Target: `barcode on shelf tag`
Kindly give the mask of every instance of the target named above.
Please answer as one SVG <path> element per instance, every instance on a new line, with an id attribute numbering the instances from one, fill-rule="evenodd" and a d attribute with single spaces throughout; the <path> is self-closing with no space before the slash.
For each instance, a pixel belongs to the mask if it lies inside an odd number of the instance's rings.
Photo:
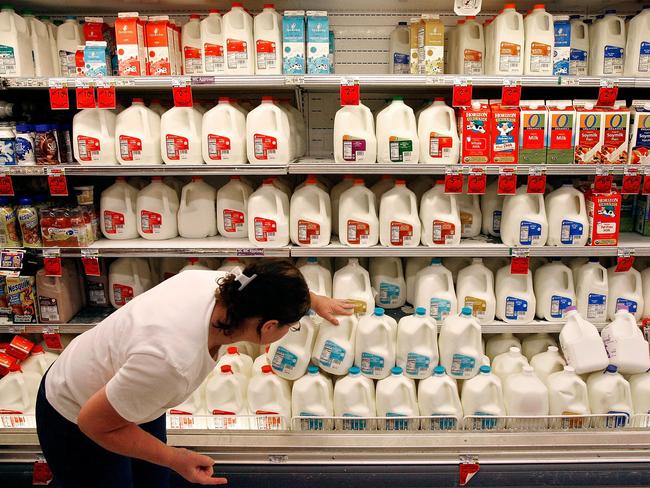
<path id="1" fill-rule="evenodd" d="M 239 249 L 236 249 L 236 256 L 239 257 L 262 257 L 265 255 L 264 250 L 263 248 L 243 248 Z"/>
<path id="2" fill-rule="evenodd" d="M 305 77 L 301 75 L 288 75 L 284 77 L 284 84 L 293 86 L 298 85 L 303 85 L 305 81 Z"/>
<path id="3" fill-rule="evenodd" d="M 579 81 L 577 77 L 573 76 L 561 76 L 559 79 L 559 84 L 563 86 L 577 86 L 579 85 Z"/>
<path id="4" fill-rule="evenodd" d="M 604 78 L 600 80 L 600 86 L 596 106 L 601 107 L 611 107 L 615 104 L 618 94 L 618 80 L 614 79 Z"/>
<path id="5" fill-rule="evenodd" d="M 193 100 L 191 84 L 191 77 L 176 77 L 172 79 L 172 86 L 174 105 L 176 107 L 193 107 Z"/>
<path id="6" fill-rule="evenodd" d="M 473 89 L 471 80 L 466 78 L 454 78 L 454 84 L 452 94 L 452 107 L 467 107 L 471 105 L 472 101 L 472 93 Z"/>

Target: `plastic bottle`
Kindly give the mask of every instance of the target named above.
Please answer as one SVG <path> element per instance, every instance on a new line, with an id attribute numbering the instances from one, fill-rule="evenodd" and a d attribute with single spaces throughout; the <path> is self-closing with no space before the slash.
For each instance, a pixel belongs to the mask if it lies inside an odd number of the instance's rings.
<path id="1" fill-rule="evenodd" d="M 179 207 L 179 202 L 177 194 L 174 190 L 163 182 L 161 177 L 152 177 L 152 182 L 138 193 L 136 205 L 137 226 L 138 232 L 142 238 L 153 240 L 161 240 L 173 238 L 178 236 L 178 232 L 177 215 Z"/>
<path id="2" fill-rule="evenodd" d="M 529 323 L 534 319 L 536 307 L 536 298 L 533 289 L 533 284 L 532 271 L 529 270 L 527 274 L 512 274 L 509 264 L 497 270 L 495 281 L 496 311 L 496 317 L 508 323 Z"/>
<path id="3" fill-rule="evenodd" d="M 312 293 L 319 295 L 331 297 L 332 295 L 332 276 L 330 270 L 318 263 L 317 257 L 309 257 L 304 265 L 298 267 Z"/>
<path id="4" fill-rule="evenodd" d="M 482 222 L 482 218 L 479 195 L 463 194 L 456 195 L 461 224 L 461 238 L 473 238 L 479 236 L 481 232 Z"/>
<path id="5" fill-rule="evenodd" d="M 160 126 L 161 137 L 160 141 L 162 158 L 165 164 L 203 164 L 202 153 L 202 113 L 193 107 L 173 107 L 162 115 Z"/>
<path id="6" fill-rule="evenodd" d="M 282 16 L 275 9 L 272 3 L 264 4 L 262 12 L 254 17 L 255 64 L 255 74 L 282 74 Z"/>
<path id="7" fill-rule="evenodd" d="M 359 314 L 364 314 L 371 313 L 375 307 L 375 300 L 368 271 L 359 264 L 358 258 L 349 258 L 347 265 L 335 272 L 333 280 L 333 297 L 349 301 L 355 303 L 355 312 Z"/>
<path id="8" fill-rule="evenodd" d="M 243 416 L 249 414 L 248 409 L 247 393 L 248 385 L 248 377 L 235 373 L 230 365 L 224 364 L 206 379 L 205 390 L 207 412 L 212 415 Z M 232 420 L 238 425 L 242 419 Z"/>
<path id="9" fill-rule="evenodd" d="M 222 366 L 229 365 L 234 373 L 242 375 L 249 378 L 251 375 L 253 361 L 251 357 L 243 352 L 240 352 L 238 347 L 234 345 L 231 345 L 226 348 L 226 353 L 219 360 L 215 368 L 216 372 L 220 370 Z"/>
<path id="10" fill-rule="evenodd" d="M 53 69 L 53 76 L 61 76 L 59 59 L 58 52 L 57 39 L 58 27 L 53 23 L 51 21 L 49 17 L 41 17 L 41 19 L 45 24 L 48 31 L 48 43 Z"/>
<path id="11" fill-rule="evenodd" d="M 115 129 L 115 151 L 119 164 L 162 164 L 160 148 L 160 116 L 152 110 L 144 106 L 142 98 L 134 98 L 131 106 L 117 115 Z"/>
<path id="12" fill-rule="evenodd" d="M 426 378 L 419 382 L 418 389 L 418 398 L 419 412 L 420 416 L 441 417 L 445 417 L 438 420 L 438 426 L 442 429 L 454 428 L 456 423 L 460 423 L 463 417 L 463 411 L 457 387 L 456 381 L 445 373 L 445 368 L 442 366 L 436 366 L 433 371 L 433 375 Z M 454 418 L 455 422 L 450 419 Z"/>
<path id="13" fill-rule="evenodd" d="M 291 196 L 290 209 L 290 227 L 291 241 L 298 246 L 321 247 L 329 245 L 331 236 L 331 204 L 329 194 L 318 186 L 318 181 L 315 176 L 310 176 L 303 187 L 295 191 Z"/>
<path id="14" fill-rule="evenodd" d="M 266 179 L 263 183 L 248 199 L 248 236 L 250 242 L 260 247 L 279 247 L 286 246 L 289 242 L 289 200 L 286 194 L 274 186 L 272 179 Z"/>
<path id="15" fill-rule="evenodd" d="M 579 18 L 572 18 L 570 23 L 571 25 L 570 50 L 569 75 L 574 76 L 587 76 L 589 70 L 590 42 L 589 29 L 588 25 Z"/>
<path id="16" fill-rule="evenodd" d="M 589 30 L 590 51 L 589 58 L 589 74 L 592 76 L 601 76 L 605 75 L 614 76 L 623 74 L 626 42 L 626 33 L 624 20 L 616 15 L 614 11 L 608 11 L 604 17 L 595 21 Z"/>
<path id="17" fill-rule="evenodd" d="M 637 325 L 635 317 L 622 306 L 616 312 L 613 321 L 603 328 L 601 334 L 609 359 L 610 364 L 616 365 L 620 373 L 628 375 L 642 373 L 650 369 L 650 347 L 641 330 Z"/>
<path id="18" fill-rule="evenodd" d="M 343 421 L 344 430 L 363 430 L 369 426 L 367 418 L 376 417 L 376 396 L 374 382 L 369 378 L 361 374 L 360 368 L 354 366 L 349 369 L 348 375 L 340 378 L 336 382 L 333 395 L 334 411 L 335 416 L 340 417 L 360 417 L 360 420 L 351 419 Z"/>
<path id="19" fill-rule="evenodd" d="M 461 233 L 461 224 L 456 195 L 452 194 L 446 194 L 444 191 L 444 182 L 438 181 L 435 186 L 425 193 L 420 204 L 420 218 L 422 222 L 422 234 L 421 238 L 422 244 L 432 247 L 440 245 L 456 245 L 460 243 Z"/>
<path id="20" fill-rule="evenodd" d="M 549 76 L 553 75 L 553 64 L 552 60 L 554 45 L 554 25 L 553 16 L 546 12 L 544 4 L 536 4 L 531 12 L 524 17 L 525 42 L 524 49 L 524 75 Z"/>
<path id="21" fill-rule="evenodd" d="M 9 368 L 9 372 L 4 377 L 0 379 L 0 411 L 33 415 L 35 411 L 36 397 L 41 380 L 41 375 L 34 372 L 22 372 L 20 367 L 16 362 Z"/>
<path id="22" fill-rule="evenodd" d="M 39 344 L 36 344 L 32 349 L 29 357 L 20 363 L 20 367 L 23 373 L 35 373 L 43 376 L 58 357 L 58 354 L 49 351 L 45 351 L 43 347 Z"/>
<path id="23" fill-rule="evenodd" d="M 597 371 L 590 375 L 587 382 L 591 414 L 598 414 L 621 415 L 629 418 L 633 411 L 631 390 L 628 381 L 618 372 L 617 367 L 613 365 L 609 365 L 604 372 Z M 616 424 L 623 423 L 627 423 L 617 419 Z"/>
<path id="24" fill-rule="evenodd" d="M 29 29 L 31 32 L 31 45 L 33 54 L 34 72 L 35 76 L 46 77 L 50 77 L 55 76 L 54 65 L 50 50 L 48 29 L 47 24 L 32 16 L 24 19 L 29 23 Z"/>
<path id="25" fill-rule="evenodd" d="M 480 75 L 484 75 L 485 49 L 485 43 L 483 25 L 477 22 L 475 17 L 468 16 L 463 24 L 458 25 L 455 35 L 455 49 L 449 54 L 453 64 L 453 73 L 472 76 Z"/>
<path id="26" fill-rule="evenodd" d="M 247 114 L 246 123 L 247 154 L 249 163 L 270 164 L 285 164 L 291 162 L 295 156 L 293 149 L 288 112 L 273 102 L 273 97 L 264 96 L 260 105 Z"/>
<path id="27" fill-rule="evenodd" d="M 647 372 L 634 375 L 629 378 L 634 409 L 635 414 L 641 414 L 643 415 L 650 414 L 650 372 Z"/>
<path id="28" fill-rule="evenodd" d="M 110 299 L 111 305 L 115 308 L 120 308 L 137 296 L 145 292 L 153 286 L 150 268 L 146 259 L 140 258 L 119 258 L 112 262 L 109 269 L 109 279 Z"/>
<path id="29" fill-rule="evenodd" d="M 549 413 L 549 396 L 547 387 L 544 384 L 536 375 L 532 367 L 527 365 L 523 367 L 521 372 L 513 374 L 503 381 L 504 402 L 506 409 L 506 413 L 510 416 L 547 416 Z"/>
<path id="30" fill-rule="evenodd" d="M 241 3 L 237 2 L 233 2 L 230 11 L 224 15 L 222 20 L 225 51 L 225 74 L 255 75 L 254 54 L 253 21 L 251 16 L 243 7 Z"/>
<path id="31" fill-rule="evenodd" d="M 459 271 L 456 285 L 458 304 L 462 307 L 468 307 L 472 310 L 472 314 L 481 324 L 485 324 L 494 321 L 496 310 L 496 300 L 494 286 L 494 274 L 483 263 L 482 258 L 474 258 L 471 265 L 464 268 Z"/>
<path id="32" fill-rule="evenodd" d="M 433 104 L 421 112 L 418 119 L 418 131 L 420 150 L 420 162 L 434 164 L 457 164 L 459 159 L 459 140 L 454 110 L 443 102 L 439 104 Z"/>
<path id="33" fill-rule="evenodd" d="M 361 368 L 362 374 L 373 379 L 382 379 L 388 377 L 390 371 L 395 365 L 396 354 L 397 324 L 393 318 L 386 315 L 383 308 L 375 308 L 373 314 L 361 317 L 357 326 L 355 344 L 355 364 Z"/>
<path id="34" fill-rule="evenodd" d="M 555 346 L 549 346 L 546 352 L 542 352 L 537 354 L 531 359 L 530 364 L 534 369 L 537 376 L 546 384 L 548 384 L 548 378 L 554 373 L 563 371 L 563 370 L 566 365 L 565 361 L 559 352 L 559 349 Z"/>
<path id="35" fill-rule="evenodd" d="M 566 323 L 560 333 L 559 339 L 563 353 L 568 364 L 574 368 L 577 374 L 583 374 L 604 369 L 609 363 L 607 353 L 598 331 L 594 325 L 582 318 L 574 307 L 570 307 L 567 312 Z"/>
<path id="36" fill-rule="evenodd" d="M 295 157 L 301 157 L 305 155 L 308 143 L 307 138 L 307 133 L 303 113 L 298 110 L 288 99 L 282 98 L 279 101 L 281 107 L 288 113 L 291 129 L 291 141 L 294 146 Z"/>
<path id="37" fill-rule="evenodd" d="M 6 47 L 2 72 L 2 76 L 11 77 L 23 77 L 34 76 L 34 65 L 32 55 L 32 45 L 27 22 L 23 17 L 19 16 L 11 6 L 3 6 L 0 10 L 0 44 Z"/>
<path id="38" fill-rule="evenodd" d="M 365 185 L 363 179 L 355 179 L 353 186 L 342 193 L 340 197 L 339 206 L 339 230 L 338 234 L 342 244 L 355 247 L 368 247 L 376 245 L 379 239 L 379 222 L 377 214 L 377 205 L 374 194 Z"/>
<path id="39" fill-rule="evenodd" d="M 487 339 L 485 347 L 485 352 L 491 361 L 498 355 L 509 351 L 511 347 L 515 347 L 521 350 L 522 346 L 520 340 L 508 331 L 507 333 L 496 334 L 492 335 Z"/>
<path id="40" fill-rule="evenodd" d="M 566 365 L 561 371 L 551 374 L 547 379 L 546 385 L 547 385 L 549 397 L 549 415 L 590 415 L 590 411 L 587 386 L 585 382 L 577 375 L 573 367 Z"/>
<path id="41" fill-rule="evenodd" d="M 398 22 L 398 26 L 390 32 L 390 40 L 389 57 L 388 61 L 390 74 L 410 74 L 410 34 L 407 22 Z"/>
<path id="42" fill-rule="evenodd" d="M 584 195 L 570 184 L 566 184 L 546 195 L 545 200 L 546 211 L 549 227 L 547 245 L 556 246 L 583 246 L 587 243 L 589 224 Z"/>
<path id="43" fill-rule="evenodd" d="M 505 197 L 502 210 L 501 237 L 503 243 L 510 247 L 531 246 L 545 246 L 548 235 L 548 223 L 542 194 L 528 194 L 526 186 L 520 186 L 516 191 L 516 195 L 509 195 Z"/>
<path id="44" fill-rule="evenodd" d="M 338 235 L 339 225 L 338 218 L 339 220 L 339 207 L 340 197 L 343 192 L 353 186 L 354 176 L 350 175 L 344 175 L 342 180 L 333 187 L 330 193 L 332 210 L 332 230 L 333 234 Z"/>
<path id="45" fill-rule="evenodd" d="M 22 238 L 22 247 L 42 247 L 38 212 L 34 206 L 30 197 L 21 197 L 18 201 L 19 205 L 16 210 L 17 219 L 18 221 Z"/>
<path id="46" fill-rule="evenodd" d="M 225 53 L 224 32 L 223 19 L 218 9 L 211 9 L 208 16 L 200 21 L 200 32 L 201 44 L 203 52 L 202 63 L 202 71 L 206 74 L 223 74 L 225 71 Z"/>
<path id="47" fill-rule="evenodd" d="M 253 192 L 252 188 L 249 185 L 242 181 L 240 176 L 231 176 L 229 182 L 218 190 L 216 199 L 217 211 L 217 227 L 220 235 L 225 237 L 236 238 L 248 238 L 248 224 L 247 220 L 248 204 L 248 200 Z"/>
<path id="48" fill-rule="evenodd" d="M 17 124 L 15 131 L 15 157 L 17 165 L 36 165 L 35 146 L 35 141 L 34 126 L 30 124 Z"/>
<path id="49" fill-rule="evenodd" d="M 417 199 L 414 192 L 408 189 L 405 180 L 396 180 L 393 188 L 382 195 L 379 214 L 380 240 L 382 246 L 395 247 L 414 247 L 419 245 L 421 236 L 421 222 L 418 213 Z"/>
<path id="50" fill-rule="evenodd" d="M 503 9 L 489 25 L 487 31 L 491 34 L 486 36 L 486 44 L 491 50 L 486 62 L 486 73 L 492 75 L 507 75 L 514 76 L 523 74 L 525 42 L 525 35 L 523 16 L 515 10 L 515 4 L 505 4 Z"/>
<path id="51" fill-rule="evenodd" d="M 383 174 L 379 180 L 374 184 L 370 188 L 374 195 L 377 203 L 381 201 L 382 196 L 388 191 L 394 187 L 395 181 L 394 176 L 387 174 Z"/>
<path id="52" fill-rule="evenodd" d="M 200 417 L 207 415 L 207 410 L 205 396 L 205 383 L 202 383 L 184 402 L 170 410 L 168 414 L 175 415 L 191 415 L 191 425 L 195 427 L 206 427 L 206 419 Z"/>
<path id="53" fill-rule="evenodd" d="M 473 416 L 486 417 L 493 416 L 500 417 L 505 415 L 505 407 L 503 397 L 502 383 L 498 376 L 492 373 L 489 366 L 484 365 L 479 368 L 479 374 L 472 378 L 463 382 L 461 397 L 463 412 L 465 416 Z M 487 427 L 492 426 L 492 422 L 482 423 Z"/>
<path id="54" fill-rule="evenodd" d="M 304 375 L 311 360 L 311 355 L 318 330 L 312 318 L 308 315 L 300 319 L 298 330 L 291 330 L 281 339 L 271 344 L 267 355 L 275 373 L 282 378 L 289 380 L 296 380 Z"/>
<path id="55" fill-rule="evenodd" d="M 522 355 L 520 349 L 512 346 L 508 351 L 497 355 L 492 361 L 491 365 L 493 373 L 500 377 L 501 381 L 504 383 L 509 376 L 520 373 L 524 367 L 529 365 L 528 361 L 525 356 Z"/>
<path id="56" fill-rule="evenodd" d="M 624 272 L 616 272 L 616 266 L 613 266 L 608 269 L 608 278 L 609 296 L 607 302 L 607 315 L 609 320 L 614 320 L 616 312 L 620 306 L 625 306 L 630 313 L 634 314 L 636 320 L 639 321 L 643 315 L 644 304 L 641 274 L 634 268 Z"/>
<path id="57" fill-rule="evenodd" d="M 336 163 L 377 163 L 377 142 L 373 115 L 369 108 L 360 102 L 358 105 L 347 105 L 340 108 L 336 113 L 334 121 L 334 158 Z"/>
<path id="58" fill-rule="evenodd" d="M 415 385 L 414 380 L 408 378 L 402 374 L 402 369 L 398 367 L 393 367 L 389 376 L 377 382 L 376 392 L 377 400 L 376 398 L 377 414 L 380 417 L 417 417 L 419 412 Z M 403 422 L 390 420 L 386 420 L 384 424 L 388 430 L 394 430 L 417 429 L 418 420 L 413 419 Z"/>
<path id="59" fill-rule="evenodd" d="M 439 357 L 437 339 L 437 330 L 436 321 L 427 314 L 425 308 L 417 307 L 414 315 L 405 316 L 398 322 L 397 331 L 396 364 L 403 369 L 405 376 L 415 379 L 427 378 L 431 375 L 432 367 L 438 364 Z"/>
<path id="60" fill-rule="evenodd" d="M 412 190 L 415 194 L 419 205 L 423 196 L 425 192 L 432 188 L 436 181 L 432 176 L 428 175 L 418 175 L 417 178 L 411 179 L 408 183 L 408 188 Z"/>
<path id="61" fill-rule="evenodd" d="M 192 182 L 184 186 L 182 191 L 178 213 L 178 231 L 181 237 L 199 239 L 217 235 L 216 206 L 215 208 L 216 194 L 216 190 L 199 176 L 192 176 Z"/>
<path id="62" fill-rule="evenodd" d="M 402 96 L 395 96 L 390 104 L 377 114 L 377 162 L 382 164 L 399 163 L 413 164 L 418 162 L 420 149 L 415 116 L 411 107 L 405 104 Z"/>
<path id="63" fill-rule="evenodd" d="M 484 194 L 480 197 L 481 203 L 482 225 L 481 229 L 483 234 L 496 237 L 500 236 L 504 195 L 498 195 L 498 181 L 496 180 L 488 185 Z"/>
<path id="64" fill-rule="evenodd" d="M 59 57 L 61 76 L 66 77 L 73 77 L 78 76 L 75 57 L 79 46 L 83 46 L 85 41 L 83 32 L 75 16 L 68 16 L 64 23 L 58 26 L 57 33 L 57 44 Z"/>
<path id="65" fill-rule="evenodd" d="M 17 215 L 16 211 L 12 205 L 9 197 L 0 197 L 0 242 L 2 246 L 9 247 L 22 247 L 22 241 L 18 231 L 19 225 L 17 219 Z"/>
<path id="66" fill-rule="evenodd" d="M 413 306 L 425 308 L 430 316 L 437 320 L 443 320 L 448 316 L 454 316 L 457 312 L 457 299 L 451 272 L 443 266 L 440 258 L 432 258 L 430 265 L 418 272 L 416 276 L 415 295 Z"/>
<path id="67" fill-rule="evenodd" d="M 578 267 L 575 273 L 576 281 L 576 301 L 578 313 L 592 323 L 604 323 L 607 318 L 607 306 L 609 290 L 608 283 L 608 274 L 606 268 L 600 265 L 598 257 L 591 257 L 588 262 Z"/>
<path id="68" fill-rule="evenodd" d="M 521 348 L 522 352 L 530 362 L 533 357 L 548 350 L 548 347 L 557 347 L 558 345 L 555 339 L 547 333 L 534 333 L 526 336 L 521 342 Z"/>
<path id="69" fill-rule="evenodd" d="M 202 120 L 202 151 L 203 161 L 207 164 L 243 164 L 248 163 L 246 147 L 246 115 L 235 106 L 228 97 L 219 97 L 218 104 L 205 113 Z"/>
<path id="70" fill-rule="evenodd" d="M 203 48 L 201 36 L 201 22 L 199 14 L 191 14 L 189 21 L 182 26 L 181 34 L 182 42 L 182 63 L 184 75 L 198 75 L 203 73 Z"/>
<path id="71" fill-rule="evenodd" d="M 550 321 L 561 321 L 568 307 L 575 306 L 576 299 L 573 281 L 573 275 L 569 267 L 562 263 L 559 258 L 554 258 L 552 262 L 543 265 L 534 273 L 534 287 L 536 298 L 536 313 L 538 318 Z"/>
<path id="72" fill-rule="evenodd" d="M 626 28 L 627 34 L 627 38 L 625 51 L 624 74 L 626 76 L 642 77 L 650 75 L 650 60 L 649 56 L 650 40 L 650 7 L 646 4 L 643 9 L 637 15 L 632 18 Z"/>
<path id="73" fill-rule="evenodd" d="M 249 408 L 249 413 L 257 415 L 277 415 L 283 418 L 287 421 L 291 418 L 291 389 L 288 381 L 281 378 L 274 374 L 271 366 L 263 366 L 262 369 L 263 374 L 254 376 L 249 380 L 247 396 Z"/>
<path id="74" fill-rule="evenodd" d="M 336 317 L 340 324 L 336 326 L 327 321 L 321 322 L 313 350 L 312 355 L 312 362 L 316 363 L 323 370 L 331 374 L 339 376 L 345 375 L 348 370 L 352 367 L 355 357 L 355 343 L 358 320 L 353 314 L 352 316 L 342 316 Z"/>
<path id="75" fill-rule="evenodd" d="M 108 110 L 95 108 L 80 110 L 73 118 L 73 148 L 75 160 L 82 164 L 117 164 L 115 135 L 116 125 L 116 115 Z"/>
<path id="76" fill-rule="evenodd" d="M 401 258 L 395 257 L 379 257 L 370 259 L 370 271 L 371 281 L 373 289 L 377 291 L 376 302 L 377 306 L 389 309 L 394 309 L 399 308 L 405 304 L 406 300 L 406 285 L 404 277 Z"/>
<path id="77" fill-rule="evenodd" d="M 440 364 L 445 367 L 449 375 L 457 379 L 468 379 L 473 377 L 478 373 L 482 358 L 484 354 L 481 339 L 481 326 L 471 314 L 471 309 L 464 307 L 459 315 L 453 314 L 445 319 L 440 333 L 439 340 Z"/>
<path id="78" fill-rule="evenodd" d="M 292 390 L 292 411 L 294 416 L 299 417 L 333 417 L 333 390 L 332 381 L 327 377 L 320 373 L 317 366 L 311 365 L 308 369 L 308 373 L 295 381 Z M 310 420 L 308 424 L 310 428 L 322 430 L 322 422 L 314 421 Z"/>

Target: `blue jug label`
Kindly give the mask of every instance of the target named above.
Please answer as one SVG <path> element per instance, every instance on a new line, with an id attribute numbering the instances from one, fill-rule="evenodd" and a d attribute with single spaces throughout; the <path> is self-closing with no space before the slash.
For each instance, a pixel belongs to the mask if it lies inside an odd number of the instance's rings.
<path id="1" fill-rule="evenodd" d="M 444 320 L 451 312 L 451 303 L 449 300 L 437 298 L 434 297 L 430 299 L 430 315 L 437 320 Z"/>
<path id="2" fill-rule="evenodd" d="M 574 221 L 568 220 L 563 220 L 561 226 L 561 243 L 567 245 L 572 245 L 576 239 L 580 239 L 583 235 L 584 231 L 584 227 L 583 224 Z"/>
<path id="3" fill-rule="evenodd" d="M 629 312 L 633 314 L 637 312 L 638 303 L 635 301 L 623 298 L 618 298 L 616 302 L 616 308 L 617 310 L 619 305 L 623 305 L 627 307 Z"/>
<path id="4" fill-rule="evenodd" d="M 558 295 L 552 295 L 551 300 L 551 318 L 563 318 L 565 314 L 568 307 L 572 306 L 573 303 L 572 298 Z"/>
<path id="5" fill-rule="evenodd" d="M 591 293 L 588 295 L 587 316 L 587 320 L 600 319 L 605 317 L 606 311 L 606 296 L 601 294 Z"/>
<path id="6" fill-rule="evenodd" d="M 541 239 L 542 227 L 540 223 L 523 220 L 520 225 L 520 235 L 519 237 L 520 245 L 536 245 Z"/>
<path id="7" fill-rule="evenodd" d="M 379 304 L 383 306 L 395 306 L 399 303 L 400 293 L 400 287 L 391 283 L 380 283 L 379 296 Z"/>
<path id="8" fill-rule="evenodd" d="M 272 361 L 272 368 L 276 371 L 282 373 L 287 373 L 295 368 L 298 360 L 298 356 L 285 348 L 284 346 L 279 346 L 276 351 Z"/>
<path id="9" fill-rule="evenodd" d="M 361 370 L 363 374 L 371 376 L 376 374 L 380 374 L 384 367 L 384 358 L 380 356 L 367 352 L 363 352 L 361 356 Z"/>
<path id="10" fill-rule="evenodd" d="M 459 354 L 454 354 L 452 358 L 450 373 L 453 376 L 463 377 L 467 374 L 471 373 L 474 369 L 476 364 L 476 359 L 470 356 Z"/>
<path id="11" fill-rule="evenodd" d="M 413 352 L 409 352 L 407 356 L 406 367 L 406 374 L 410 376 L 419 376 L 423 372 L 427 372 L 430 368 L 431 359 L 427 356 L 419 354 Z"/>
<path id="12" fill-rule="evenodd" d="M 341 347 L 337 344 L 330 340 L 326 340 L 326 341 L 320 355 L 319 360 L 320 364 L 325 367 L 336 368 L 340 367 L 345 358 L 346 354 L 345 349 Z"/>
<path id="13" fill-rule="evenodd" d="M 522 299 L 510 296 L 506 297 L 505 315 L 508 320 L 522 320 L 528 311 L 528 304 L 527 300 Z"/>

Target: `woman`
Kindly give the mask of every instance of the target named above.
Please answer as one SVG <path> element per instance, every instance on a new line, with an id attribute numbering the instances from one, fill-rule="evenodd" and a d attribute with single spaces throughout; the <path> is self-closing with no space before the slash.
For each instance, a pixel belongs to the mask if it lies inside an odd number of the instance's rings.
<path id="1" fill-rule="evenodd" d="M 170 468 L 191 482 L 205 484 L 225 484 L 225 478 L 213 478 L 213 458 L 184 449 L 166 446 L 165 411 L 184 401 L 203 381 L 214 368 L 220 346 L 240 341 L 266 344 L 279 340 L 310 308 L 326 319 L 336 324 L 335 315 L 352 314 L 353 304 L 311 294 L 299 270 L 286 260 L 261 258 L 237 276 L 216 271 L 185 271 L 169 279 L 125 305 L 92 329 L 71 342 L 44 377 L 39 390 L 36 408 L 37 430 L 43 452 L 57 482 L 65 488 L 87 487 L 128 488 L 169 486 Z"/>

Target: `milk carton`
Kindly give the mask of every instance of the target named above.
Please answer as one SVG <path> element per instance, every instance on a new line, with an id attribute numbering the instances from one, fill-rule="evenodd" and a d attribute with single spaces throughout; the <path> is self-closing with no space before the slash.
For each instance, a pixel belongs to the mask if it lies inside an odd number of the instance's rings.
<path id="1" fill-rule="evenodd" d="M 546 164 L 547 150 L 546 146 L 548 126 L 548 113 L 543 100 L 520 101 L 520 119 L 519 142 L 519 161 L 524 164 Z"/>
<path id="2" fill-rule="evenodd" d="M 458 119 L 459 133 L 461 144 L 461 162 L 465 164 L 485 164 L 491 162 L 491 132 L 490 127 L 491 111 L 489 105 L 483 101 L 472 101 L 472 107 L 462 108 Z"/>
<path id="3" fill-rule="evenodd" d="M 150 18 L 146 25 L 147 61 L 147 74 L 151 76 L 168 76 L 172 74 L 172 66 L 174 62 L 173 41 L 174 32 L 170 27 L 170 21 L 168 16 L 156 16 Z"/>
<path id="4" fill-rule="evenodd" d="M 304 74 L 306 71 L 305 48 L 305 40 L 306 36 L 305 27 L 305 11 L 301 10 L 289 10 L 284 12 L 283 23 L 283 74 Z"/>
<path id="5" fill-rule="evenodd" d="M 110 58 L 106 41 L 86 41 L 84 49 L 84 76 L 93 77 L 107 76 L 112 74 Z"/>
<path id="6" fill-rule="evenodd" d="M 118 56 L 118 76 L 143 76 L 147 73 L 146 66 L 147 54 L 145 36 L 144 22 L 140 20 L 137 12 L 129 12 L 125 13 L 119 13 L 115 22 L 116 42 L 116 48 Z"/>
<path id="7" fill-rule="evenodd" d="M 420 62 L 419 53 L 419 35 L 421 20 L 420 18 L 411 18 L 409 23 L 410 39 L 410 74 L 418 74 L 420 69 L 419 66 Z"/>
<path id="8" fill-rule="evenodd" d="M 554 39 L 554 44 L 552 61 L 553 65 L 553 75 L 569 75 L 570 52 L 571 24 L 568 15 L 558 15 L 553 17 Z"/>
<path id="9" fill-rule="evenodd" d="M 576 117 L 576 113 L 570 100 L 562 101 L 559 100 L 555 101 L 547 100 L 546 104 L 548 112 L 548 124 L 546 146 L 546 162 L 550 164 L 571 164 L 574 160 L 575 121 Z"/>
<path id="10" fill-rule="evenodd" d="M 307 42 L 307 72 L 310 74 L 330 74 L 330 68 L 328 56 L 329 52 L 329 23 L 326 11 L 307 11 L 307 30 L 306 34 Z"/>
<path id="11" fill-rule="evenodd" d="M 576 107 L 576 124 L 575 147 L 575 154 L 574 163 L 601 163 L 600 157 L 600 153 L 604 140 L 604 118 L 602 109 L 596 109 L 591 102 L 577 101 L 573 102 Z"/>
<path id="12" fill-rule="evenodd" d="M 519 148 L 518 149 L 519 120 L 520 116 L 518 107 L 506 107 L 500 104 L 493 104 L 491 108 L 490 127 L 492 144 L 491 148 L 492 156 L 491 162 L 500 163 L 517 164 Z"/>
<path id="13" fill-rule="evenodd" d="M 586 201 L 589 220 L 589 236 L 587 245 L 598 246 L 617 246 L 620 228 L 620 210 L 622 201 L 620 193 L 614 190 L 606 194 L 596 193 L 590 190 L 586 194 Z"/>
<path id="14" fill-rule="evenodd" d="M 418 38 L 422 37 L 423 42 L 422 47 L 418 46 L 420 58 L 422 62 L 420 65 L 420 74 L 440 74 L 444 73 L 444 25 L 438 15 L 430 15 L 424 14 L 419 29 Z"/>
<path id="15" fill-rule="evenodd" d="M 614 108 L 604 111 L 604 126 L 603 130 L 602 163 L 615 164 L 625 164 L 628 160 L 629 127 L 630 123 L 630 110 L 625 106 L 627 102 L 623 101 L 617 101 Z"/>
<path id="16" fill-rule="evenodd" d="M 650 164 L 650 100 L 633 100 L 631 113 L 632 119 L 632 125 L 629 152 L 629 163 L 636 164 Z"/>

